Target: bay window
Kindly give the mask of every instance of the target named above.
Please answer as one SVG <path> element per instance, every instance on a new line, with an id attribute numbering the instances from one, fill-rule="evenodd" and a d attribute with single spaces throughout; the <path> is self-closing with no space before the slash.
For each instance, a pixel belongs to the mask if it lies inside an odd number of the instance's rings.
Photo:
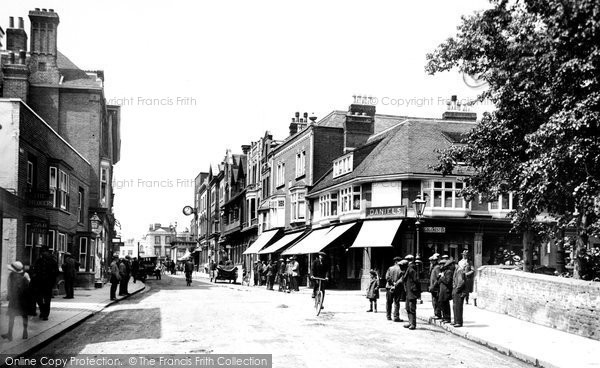
<path id="1" fill-rule="evenodd" d="M 305 199 L 305 190 L 298 190 L 291 193 L 291 221 L 301 221 L 305 219 L 306 210 Z"/>
<path id="2" fill-rule="evenodd" d="M 489 202 L 488 206 L 490 211 L 511 211 L 516 207 L 514 202 L 513 193 L 506 193 L 499 195 L 497 200 Z"/>
<path id="3" fill-rule="evenodd" d="M 466 209 L 466 203 L 463 197 L 459 193 L 463 188 L 463 183 L 454 181 L 423 181 L 423 199 L 427 200 L 427 207 L 451 209 Z"/>

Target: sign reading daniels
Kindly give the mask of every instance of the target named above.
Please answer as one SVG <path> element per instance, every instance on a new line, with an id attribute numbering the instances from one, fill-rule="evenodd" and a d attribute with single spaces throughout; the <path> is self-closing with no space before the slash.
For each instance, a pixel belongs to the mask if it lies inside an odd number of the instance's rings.
<path id="1" fill-rule="evenodd" d="M 406 206 L 390 206 L 388 207 L 367 207 L 366 212 L 366 217 L 406 217 L 407 211 Z"/>

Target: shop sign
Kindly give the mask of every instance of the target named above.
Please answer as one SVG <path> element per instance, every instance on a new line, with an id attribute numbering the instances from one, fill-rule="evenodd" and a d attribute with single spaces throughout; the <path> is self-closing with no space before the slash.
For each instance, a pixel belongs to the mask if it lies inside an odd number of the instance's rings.
<path id="1" fill-rule="evenodd" d="M 406 206 L 391 206 L 387 207 L 366 207 L 366 217 L 406 217 L 407 211 Z"/>
<path id="2" fill-rule="evenodd" d="M 424 228 L 423 226 L 423 232 L 426 233 L 446 233 L 446 228 L 442 226 L 438 227 L 425 226 Z"/>
<path id="3" fill-rule="evenodd" d="M 48 224 L 45 222 L 41 222 L 37 221 L 39 222 L 34 222 L 30 224 L 30 231 L 34 233 L 40 234 L 44 234 L 47 233 L 48 229 Z"/>
<path id="4" fill-rule="evenodd" d="M 30 207 L 53 207 L 53 202 L 49 192 L 31 192 L 27 194 L 27 205 Z"/>

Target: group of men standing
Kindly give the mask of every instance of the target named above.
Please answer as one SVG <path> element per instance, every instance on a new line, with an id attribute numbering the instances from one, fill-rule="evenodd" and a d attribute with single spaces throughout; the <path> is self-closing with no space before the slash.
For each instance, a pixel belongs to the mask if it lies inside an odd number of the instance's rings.
<path id="1" fill-rule="evenodd" d="M 434 319 L 441 319 L 443 323 L 450 323 L 455 327 L 463 327 L 463 305 L 466 298 L 472 290 L 474 270 L 468 259 L 468 253 L 465 249 L 462 254 L 462 258 L 459 262 L 455 262 L 446 255 L 440 256 L 436 253 L 430 258 L 431 264 L 431 268 L 429 290 L 432 296 L 432 302 L 434 310 Z M 453 308 L 454 322 L 452 323 L 451 318 L 450 300 L 453 300 Z"/>
<path id="2" fill-rule="evenodd" d="M 406 255 L 403 260 L 401 257 L 394 257 L 394 265 L 389 268 L 386 273 L 386 316 L 388 320 L 392 320 L 392 305 L 393 307 L 393 322 L 404 322 L 400 317 L 400 301 L 405 300 L 405 307 L 408 318 L 408 323 L 403 326 L 411 330 L 416 330 L 416 317 L 417 301 L 421 296 L 421 289 L 415 263 L 415 259 L 413 255 Z"/>
<path id="3" fill-rule="evenodd" d="M 277 280 L 279 287 L 279 291 L 286 292 L 299 291 L 300 266 L 295 256 L 292 256 L 287 259 L 281 258 L 276 262 L 275 260 L 269 261 L 259 261 L 257 260 L 254 266 L 254 285 L 261 286 L 266 286 L 268 290 L 274 290 L 274 285 Z"/>
<path id="4" fill-rule="evenodd" d="M 112 300 L 116 300 L 116 291 L 119 286 L 119 296 L 124 296 L 129 295 L 128 290 L 128 283 L 130 278 L 132 274 L 132 266 L 131 257 L 127 256 L 123 259 L 118 259 L 120 257 L 114 256 L 110 266 L 110 283 L 111 281 L 110 298 Z"/>

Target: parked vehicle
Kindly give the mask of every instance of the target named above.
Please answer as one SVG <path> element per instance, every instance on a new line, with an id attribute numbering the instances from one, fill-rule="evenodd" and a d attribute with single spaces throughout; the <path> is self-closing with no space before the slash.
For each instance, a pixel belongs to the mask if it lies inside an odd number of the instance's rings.
<path id="1" fill-rule="evenodd" d="M 231 284 L 232 283 L 236 283 L 238 276 L 238 268 L 234 266 L 221 265 L 217 265 L 217 275 L 215 281 L 216 283 L 216 280 L 229 280 Z"/>
<path id="2" fill-rule="evenodd" d="M 147 257 L 139 257 L 139 266 L 137 279 L 141 280 L 142 282 L 146 282 L 147 277 L 152 276 L 158 278 L 155 272 L 156 264 L 158 261 L 156 256 L 151 256 Z"/>

